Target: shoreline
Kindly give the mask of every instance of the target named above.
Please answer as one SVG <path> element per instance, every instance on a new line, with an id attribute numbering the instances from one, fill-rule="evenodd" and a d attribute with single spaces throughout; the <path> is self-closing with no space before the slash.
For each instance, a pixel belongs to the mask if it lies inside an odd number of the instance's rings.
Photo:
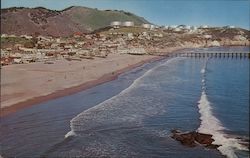
<path id="1" fill-rule="evenodd" d="M 116 71 L 105 74 L 102 76 L 96 79 L 89 81 L 86 82 L 79 85 L 59 90 L 53 92 L 49 94 L 32 98 L 27 100 L 16 103 L 10 106 L 4 107 L 0 109 L 0 118 L 6 116 L 7 116 L 18 111 L 35 105 L 36 104 L 42 103 L 48 101 L 62 97 L 74 94 L 84 90 L 89 89 L 98 85 L 117 79 L 117 77 L 121 74 L 147 63 L 152 62 L 154 62 L 165 58 L 167 57 L 159 56 L 152 56 L 152 58 L 146 59 L 136 63 L 128 66 Z"/>
<path id="2" fill-rule="evenodd" d="M 125 72 L 140 66 L 146 63 L 156 61 L 162 59 L 167 58 L 166 54 L 184 50 L 186 49 L 199 48 L 210 48 L 208 47 L 201 46 L 197 47 L 193 47 L 187 46 L 189 47 L 176 47 L 168 48 L 168 51 L 165 51 L 164 55 L 151 55 L 150 54 L 151 58 L 144 59 L 136 62 L 130 65 L 124 67 L 120 69 L 106 73 L 99 77 L 79 84 L 57 90 L 52 91 L 48 94 L 43 95 L 43 94 L 38 95 L 40 96 L 33 97 L 23 101 L 20 101 L 9 106 L 3 107 L 5 106 L 1 106 L 0 111 L 0 118 L 16 112 L 25 108 L 31 107 L 32 106 L 36 104 L 42 103 L 50 100 L 66 96 L 71 95 L 75 93 L 89 89 L 96 86 L 116 79 L 120 74 L 125 73 Z M 223 47 L 235 47 L 233 46 L 227 45 L 225 46 L 220 46 Z M 135 57 L 138 55 L 132 55 Z M 2 97 L 2 93 L 1 92 L 1 97 Z M 0 102 L 2 99 L 2 98 L 1 99 L 0 97 Z"/>

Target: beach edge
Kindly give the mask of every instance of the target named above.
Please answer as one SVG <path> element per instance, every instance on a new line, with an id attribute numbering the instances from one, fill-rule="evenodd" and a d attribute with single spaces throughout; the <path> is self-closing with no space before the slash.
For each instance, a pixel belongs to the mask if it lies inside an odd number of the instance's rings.
<path id="1" fill-rule="evenodd" d="M 96 79 L 89 81 L 86 82 L 79 85 L 59 90 L 46 95 L 43 95 L 19 102 L 9 106 L 1 108 L 0 117 L 4 117 L 16 112 L 17 112 L 23 109 L 34 106 L 34 105 L 49 101 L 55 99 L 66 96 L 72 95 L 79 92 L 89 89 L 107 82 L 117 79 L 119 75 L 126 72 L 150 62 L 154 62 L 162 59 L 167 57 L 161 56 L 153 56 L 153 57 L 136 63 L 128 66 L 116 71 L 105 74 L 102 76 Z"/>

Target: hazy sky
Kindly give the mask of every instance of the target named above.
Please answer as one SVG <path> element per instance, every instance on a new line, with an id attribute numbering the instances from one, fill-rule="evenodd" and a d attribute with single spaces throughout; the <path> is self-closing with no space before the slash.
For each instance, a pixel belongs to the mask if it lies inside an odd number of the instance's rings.
<path id="1" fill-rule="evenodd" d="M 207 25 L 216 26 L 233 25 L 249 29 L 250 17 L 249 13 L 250 5 L 250 0 L 1 0 L 2 8 L 12 7 L 14 6 L 33 7 L 42 6 L 51 9 L 60 10 L 73 5 L 76 6 L 84 6 L 93 8 L 104 9 L 115 9 L 129 11 L 143 17 L 149 21 L 158 25 L 177 25 L 181 24 L 192 25 Z"/>

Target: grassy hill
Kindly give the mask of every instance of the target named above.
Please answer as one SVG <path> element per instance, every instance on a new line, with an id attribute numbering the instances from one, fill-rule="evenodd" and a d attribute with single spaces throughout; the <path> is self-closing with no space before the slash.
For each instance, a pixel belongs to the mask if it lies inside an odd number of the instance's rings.
<path id="1" fill-rule="evenodd" d="M 70 9 L 64 10 L 64 14 L 70 17 L 74 22 L 79 24 L 83 26 L 88 30 L 90 31 L 94 31 L 94 30 L 109 26 L 112 21 L 132 21 L 136 24 L 134 25 L 140 25 L 143 23 L 150 23 L 143 18 L 131 13 L 123 11 L 113 10 L 99 10 L 90 8 L 82 7 L 70 7 Z"/>
<path id="2" fill-rule="evenodd" d="M 109 26 L 112 21 L 133 21 L 136 25 L 140 25 L 143 23 L 150 23 L 143 18 L 131 13 L 123 11 L 113 10 L 101 10 L 84 7 L 73 6 L 60 11 L 51 10 L 44 8 L 40 7 L 34 8 L 27 8 L 21 7 L 19 8 L 15 7 L 11 8 L 1 9 L 2 14 L 1 19 L 2 33 L 19 35 L 22 34 L 34 34 L 35 32 L 43 35 L 62 36 L 67 36 L 71 35 L 75 32 L 83 32 L 85 33 L 94 31 L 94 30 Z"/>

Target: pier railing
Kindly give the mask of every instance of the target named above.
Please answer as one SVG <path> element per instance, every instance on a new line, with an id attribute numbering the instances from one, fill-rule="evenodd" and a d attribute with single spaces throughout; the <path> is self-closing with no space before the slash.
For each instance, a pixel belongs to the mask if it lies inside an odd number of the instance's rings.
<path id="1" fill-rule="evenodd" d="M 214 58 L 246 58 L 250 59 L 250 51 L 249 53 L 245 52 L 183 52 L 179 53 L 170 53 L 165 56 L 170 57 L 185 57 L 202 58 L 209 58 L 207 57 Z"/>

